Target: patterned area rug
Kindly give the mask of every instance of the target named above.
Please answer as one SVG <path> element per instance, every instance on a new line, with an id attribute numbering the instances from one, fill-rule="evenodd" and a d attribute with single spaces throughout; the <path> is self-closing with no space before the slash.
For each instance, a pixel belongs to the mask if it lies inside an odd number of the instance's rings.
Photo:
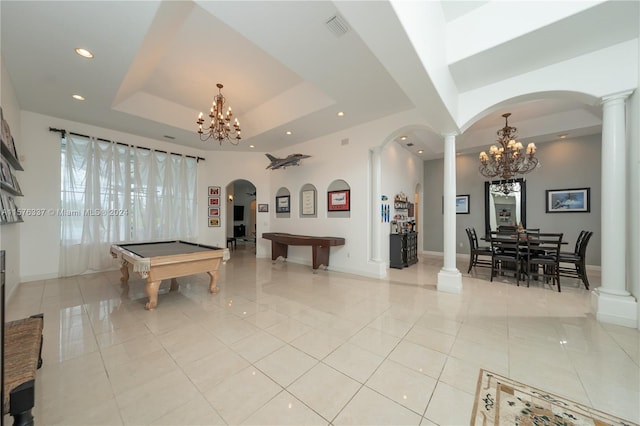
<path id="1" fill-rule="evenodd" d="M 578 426 L 586 425 L 601 426 L 607 425 L 634 426 L 639 426 L 633 423 L 546 392 L 481 369 L 479 376 L 471 422 L 472 426 L 504 425 L 535 426 L 547 425 Z"/>

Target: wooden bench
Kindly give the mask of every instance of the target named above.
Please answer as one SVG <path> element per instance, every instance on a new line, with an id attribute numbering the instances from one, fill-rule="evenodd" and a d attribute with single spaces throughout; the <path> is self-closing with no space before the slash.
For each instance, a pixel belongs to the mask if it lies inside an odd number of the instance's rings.
<path id="1" fill-rule="evenodd" d="M 288 254 L 288 246 L 312 246 L 312 264 L 314 272 L 318 269 L 320 265 L 324 265 L 326 270 L 329 265 L 330 246 L 337 246 L 345 244 L 345 239 L 341 237 L 321 237 L 301 235 L 296 235 L 285 233 L 263 233 L 261 238 L 271 240 L 272 244 L 272 260 L 274 263 L 276 259 L 281 256 L 286 259 Z"/>
<path id="2" fill-rule="evenodd" d="M 35 388 L 36 370 L 42 366 L 41 352 L 42 348 L 43 313 L 29 317 L 5 323 L 4 334 L 3 414 L 9 413 L 14 419 L 14 426 L 29 426 L 34 425 L 32 411 L 35 401 Z"/>

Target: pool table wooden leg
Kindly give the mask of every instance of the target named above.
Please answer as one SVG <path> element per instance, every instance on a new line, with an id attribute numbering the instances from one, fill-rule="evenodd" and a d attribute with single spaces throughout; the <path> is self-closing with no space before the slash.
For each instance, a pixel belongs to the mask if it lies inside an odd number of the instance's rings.
<path id="1" fill-rule="evenodd" d="M 146 293 L 149 299 L 149 300 L 145 306 L 145 309 L 150 310 L 155 309 L 157 305 L 158 297 L 158 292 L 161 280 L 155 281 L 147 281 L 145 288 Z"/>
<path id="2" fill-rule="evenodd" d="M 129 274 L 128 263 L 124 262 L 123 263 L 120 268 L 121 273 L 122 275 L 121 279 L 120 279 L 122 283 L 127 283 L 129 279 Z"/>
<path id="3" fill-rule="evenodd" d="M 207 273 L 210 277 L 210 281 L 209 288 L 211 293 L 218 293 L 220 289 L 217 287 L 217 283 L 219 274 L 217 270 L 215 271 L 208 271 Z"/>
<path id="4" fill-rule="evenodd" d="M 170 291 L 175 291 L 179 290 L 179 285 L 176 278 L 172 278 L 171 280 L 171 284 Z"/>

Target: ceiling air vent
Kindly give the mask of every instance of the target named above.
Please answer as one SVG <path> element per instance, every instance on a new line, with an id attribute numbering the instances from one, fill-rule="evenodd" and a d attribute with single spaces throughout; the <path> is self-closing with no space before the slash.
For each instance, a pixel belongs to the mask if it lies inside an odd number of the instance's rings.
<path id="1" fill-rule="evenodd" d="M 325 24 L 330 31 L 337 37 L 340 37 L 345 34 L 349 31 L 349 27 L 347 23 L 344 18 L 339 15 L 335 15 L 327 20 Z"/>
<path id="2" fill-rule="evenodd" d="M 407 143 L 406 146 L 411 147 L 415 145 L 412 143 Z"/>

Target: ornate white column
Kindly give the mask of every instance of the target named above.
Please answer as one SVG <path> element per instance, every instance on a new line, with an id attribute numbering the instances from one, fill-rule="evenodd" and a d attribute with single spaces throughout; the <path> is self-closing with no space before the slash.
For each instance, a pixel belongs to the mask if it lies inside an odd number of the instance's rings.
<path id="1" fill-rule="evenodd" d="M 456 264 L 456 214 L 455 207 L 456 185 L 456 169 L 455 138 L 454 134 L 445 135 L 444 164 L 444 228 L 443 232 L 444 250 L 444 266 L 438 274 L 437 286 L 438 290 L 453 293 L 460 293 L 462 289 L 461 274 L 457 269 Z"/>
<path id="2" fill-rule="evenodd" d="M 636 327 L 638 311 L 637 302 L 626 289 L 627 263 L 626 255 L 627 239 L 627 210 L 626 157 L 627 153 L 625 111 L 625 101 L 632 91 L 628 91 L 607 96 L 602 98 L 603 110 L 602 141 L 601 204 L 601 286 L 592 291 L 592 304 L 598 321 L 632 327 Z"/>

